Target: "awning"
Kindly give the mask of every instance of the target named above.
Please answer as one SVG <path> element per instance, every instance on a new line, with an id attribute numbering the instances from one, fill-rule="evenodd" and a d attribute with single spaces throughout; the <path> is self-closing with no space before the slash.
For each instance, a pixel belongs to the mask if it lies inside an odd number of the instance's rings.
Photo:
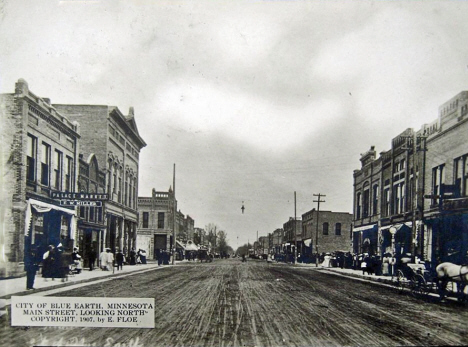
<path id="1" fill-rule="evenodd" d="M 402 227 L 406 226 L 407 227 L 412 228 L 412 222 L 406 222 L 404 223 L 400 223 L 398 224 L 385 226 L 380 228 L 381 231 L 389 230 L 391 227 L 395 227 L 398 232 Z"/>
<path id="2" fill-rule="evenodd" d="M 371 229 L 375 228 L 378 225 L 376 224 L 371 224 L 373 225 L 360 226 L 362 227 L 353 228 L 353 232 L 355 232 Z"/>
<path id="3" fill-rule="evenodd" d="M 304 244 L 306 247 L 310 247 L 312 242 L 312 239 L 310 238 L 308 239 L 303 240 Z"/>
<path id="4" fill-rule="evenodd" d="M 176 245 L 180 246 L 178 247 L 184 249 L 185 249 L 185 246 L 183 244 L 176 240 Z"/>
<path id="5" fill-rule="evenodd" d="M 185 250 L 190 251 L 197 251 L 198 249 L 197 245 L 195 245 L 192 241 L 188 241 L 185 247 Z"/>
<path id="6" fill-rule="evenodd" d="M 60 211 L 68 214 L 72 215 L 70 235 L 70 239 L 75 239 L 76 227 L 76 216 L 77 214 L 75 209 L 71 210 L 72 209 L 67 209 L 59 206 L 47 203 L 38 200 L 32 199 L 28 199 L 26 211 L 25 224 L 25 236 L 29 236 L 29 230 L 31 225 L 32 217 L 32 207 L 39 213 L 46 213 L 52 210 Z"/>

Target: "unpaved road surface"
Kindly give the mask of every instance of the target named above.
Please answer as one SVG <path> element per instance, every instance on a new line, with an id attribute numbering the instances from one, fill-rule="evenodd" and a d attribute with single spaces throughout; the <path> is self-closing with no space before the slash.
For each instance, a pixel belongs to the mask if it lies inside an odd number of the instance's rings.
<path id="1" fill-rule="evenodd" d="M 59 327 L 11 327 L 7 315 L 1 318 L 0 346 L 66 345 L 85 346 L 375 346 L 468 345 L 468 308 L 457 304 L 432 302 L 414 298 L 408 295 L 399 295 L 394 289 L 329 274 L 313 268 L 300 268 L 283 264 L 268 264 L 258 261 L 243 263 L 236 259 L 216 260 L 212 263 L 191 263 L 112 280 L 104 283 L 87 285 L 80 288 L 60 293 L 53 296 L 130 297 L 155 298 L 155 329 Z"/>

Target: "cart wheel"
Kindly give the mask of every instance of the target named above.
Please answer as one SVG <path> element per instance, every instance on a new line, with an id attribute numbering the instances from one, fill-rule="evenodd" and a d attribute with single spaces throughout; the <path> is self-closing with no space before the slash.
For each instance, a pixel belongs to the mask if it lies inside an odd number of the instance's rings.
<path id="1" fill-rule="evenodd" d="M 424 296 L 428 295 L 429 291 L 426 280 L 425 279 L 421 274 L 417 274 L 412 278 L 411 285 L 411 291 L 414 296 Z"/>
<path id="2" fill-rule="evenodd" d="M 403 293 L 405 285 L 406 279 L 406 278 L 401 270 L 398 270 L 397 273 L 397 285 L 398 291 L 400 294 Z"/>

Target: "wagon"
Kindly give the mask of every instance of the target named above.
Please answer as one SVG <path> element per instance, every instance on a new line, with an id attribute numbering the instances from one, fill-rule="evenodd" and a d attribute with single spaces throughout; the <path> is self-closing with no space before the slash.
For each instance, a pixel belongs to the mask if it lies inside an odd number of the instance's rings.
<path id="1" fill-rule="evenodd" d="M 417 264 L 409 263 L 407 264 L 403 264 L 399 269 L 396 274 L 396 285 L 400 294 L 407 288 L 415 296 L 427 296 L 432 290 L 437 290 L 437 281 L 434 280 L 436 277 L 434 273 L 426 269 L 426 266 L 423 264 Z"/>
<path id="2" fill-rule="evenodd" d="M 436 270 L 431 270 L 426 268 L 425 264 L 418 264 L 408 263 L 401 266 L 396 274 L 396 285 L 400 294 L 406 289 L 409 289 L 413 296 L 418 297 L 426 297 L 431 293 L 439 294 L 441 301 L 448 297 L 454 297 L 461 301 L 467 301 L 468 295 L 464 290 L 468 280 L 468 266 L 462 266 L 449 263 L 443 263 L 437 266 Z M 453 267 L 457 269 L 455 273 L 448 273 L 444 270 L 446 266 Z"/>

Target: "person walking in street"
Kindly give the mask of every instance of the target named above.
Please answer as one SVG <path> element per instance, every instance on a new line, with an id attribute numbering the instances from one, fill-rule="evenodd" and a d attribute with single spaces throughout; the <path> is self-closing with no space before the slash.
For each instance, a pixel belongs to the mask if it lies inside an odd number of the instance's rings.
<path id="1" fill-rule="evenodd" d="M 117 270 L 123 270 L 124 256 L 121 250 L 118 249 L 116 254 Z"/>
<path id="2" fill-rule="evenodd" d="M 26 284 L 26 289 L 29 290 L 34 290 L 34 284 L 36 273 L 39 267 L 38 265 L 38 261 L 36 251 L 35 249 L 31 249 L 26 255 L 25 253 L 24 266 L 25 270 L 27 279 Z"/>

